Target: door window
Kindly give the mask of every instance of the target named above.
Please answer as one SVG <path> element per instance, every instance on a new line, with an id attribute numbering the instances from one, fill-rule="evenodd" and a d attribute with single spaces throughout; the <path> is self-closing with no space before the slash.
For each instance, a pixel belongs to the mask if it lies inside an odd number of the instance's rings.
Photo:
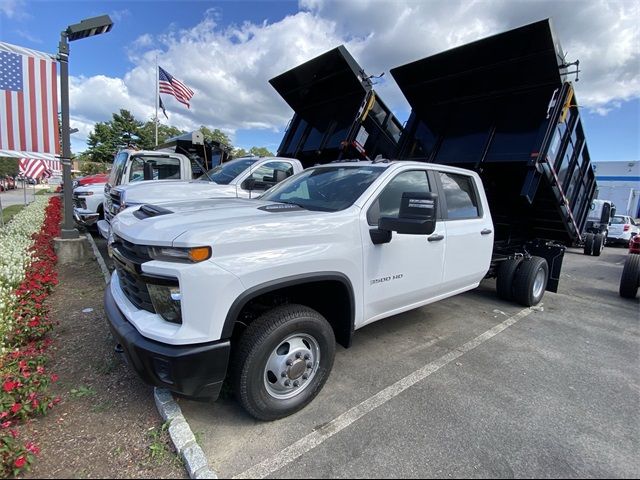
<path id="1" fill-rule="evenodd" d="M 397 217 L 401 206 L 402 195 L 404 192 L 421 193 L 430 193 L 431 191 L 427 175 L 427 171 L 423 170 L 401 172 L 389 182 L 367 212 L 367 218 L 369 225 L 377 226 L 378 222 L 381 217 Z"/>
<path id="2" fill-rule="evenodd" d="M 464 175 L 442 172 L 438 172 L 444 192 L 445 199 L 447 207 L 447 219 L 462 219 L 477 218 L 482 215 L 478 206 L 478 201 L 472 177 Z"/>
<path id="3" fill-rule="evenodd" d="M 254 190 L 267 190 L 281 181 L 293 175 L 294 171 L 293 165 L 288 162 L 268 162 L 257 168 L 248 178 L 253 178 L 255 182 Z"/>

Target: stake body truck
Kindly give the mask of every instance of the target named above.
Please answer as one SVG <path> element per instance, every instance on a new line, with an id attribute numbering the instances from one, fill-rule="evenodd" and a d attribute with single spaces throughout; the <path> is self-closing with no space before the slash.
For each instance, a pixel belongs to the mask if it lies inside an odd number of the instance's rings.
<path id="1" fill-rule="evenodd" d="M 336 342 L 348 348 L 357 329 L 372 322 L 473 289 L 487 276 L 497 277 L 498 295 L 530 307 L 540 302 L 545 290 L 557 291 L 565 245 L 579 242 L 595 182 L 571 85 L 563 80 L 563 61 L 548 22 L 540 22 L 391 70 L 414 111 L 396 145 L 396 157 L 413 160 L 344 161 L 311 167 L 273 187 L 258 199 L 217 199 L 135 207 L 124 211 L 115 218 L 109 244 L 117 269 L 105 294 L 105 308 L 114 337 L 129 363 L 148 382 L 191 397 L 217 398 L 225 378 L 229 378 L 239 401 L 255 418 L 270 420 L 287 416 L 307 405 L 321 389 L 332 368 Z M 324 104 L 318 89 L 309 100 L 321 112 Z M 298 108 L 310 119 L 317 113 L 301 104 Z M 305 127 L 296 151 L 315 127 Z M 314 151 L 306 160 L 313 164 L 322 153 Z M 333 99 L 339 86 L 334 84 L 326 96 Z M 314 77 L 309 72 L 299 77 L 303 83 Z"/>

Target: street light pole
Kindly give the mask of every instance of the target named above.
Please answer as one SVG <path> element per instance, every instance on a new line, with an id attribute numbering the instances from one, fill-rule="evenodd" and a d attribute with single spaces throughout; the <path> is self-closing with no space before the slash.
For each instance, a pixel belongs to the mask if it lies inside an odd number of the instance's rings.
<path id="1" fill-rule="evenodd" d="M 61 160 L 63 173 L 64 207 L 64 217 L 61 232 L 61 239 L 79 239 L 79 233 L 75 226 L 73 216 L 71 169 L 70 129 L 69 120 L 69 74 L 68 70 L 69 52 L 69 42 L 109 32 L 114 24 L 108 14 L 83 20 L 77 24 L 69 25 L 61 34 L 58 53 L 58 60 L 60 64 L 60 84 L 62 128 L 62 156 Z"/>
<path id="2" fill-rule="evenodd" d="M 60 64 L 61 100 L 62 134 L 62 157 L 61 159 L 63 174 L 64 208 L 64 219 L 61 234 L 61 239 L 72 239 L 79 238 L 79 233 L 75 226 L 73 218 L 71 167 L 70 131 L 69 118 L 69 89 L 68 66 L 69 46 L 67 36 L 67 31 L 62 31 L 59 45 L 58 60 Z"/>

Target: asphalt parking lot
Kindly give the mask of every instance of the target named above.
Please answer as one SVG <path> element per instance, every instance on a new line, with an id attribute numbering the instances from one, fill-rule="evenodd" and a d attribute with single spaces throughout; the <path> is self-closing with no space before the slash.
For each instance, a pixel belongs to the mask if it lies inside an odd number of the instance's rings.
<path id="1" fill-rule="evenodd" d="M 342 477 L 347 478 L 412 477 L 636 477 L 640 469 L 640 301 L 620 298 L 617 289 L 627 249 L 607 247 L 601 257 L 586 257 L 577 249 L 567 249 L 559 294 L 546 293 L 541 306 L 530 310 L 497 299 L 493 280 L 486 280 L 477 290 L 367 326 L 356 333 L 352 349 L 338 348 L 332 374 L 321 393 L 306 409 L 288 418 L 269 423 L 252 420 L 231 397 L 210 404 L 177 399 L 212 468 L 223 478 L 240 477 Z"/>
<path id="2" fill-rule="evenodd" d="M 585 257 L 577 250 L 568 250 L 559 294 L 546 294 L 541 308 L 530 311 L 496 299 L 493 281 L 486 281 L 475 291 L 370 325 L 357 332 L 351 350 L 339 348 L 331 377 L 315 401 L 304 410 L 286 419 L 269 423 L 253 421 L 232 398 L 210 404 L 178 400 L 211 465 L 221 477 L 351 477 L 636 477 L 640 469 L 639 301 L 619 298 L 618 285 L 626 250 L 621 248 L 607 248 L 601 257 Z"/>

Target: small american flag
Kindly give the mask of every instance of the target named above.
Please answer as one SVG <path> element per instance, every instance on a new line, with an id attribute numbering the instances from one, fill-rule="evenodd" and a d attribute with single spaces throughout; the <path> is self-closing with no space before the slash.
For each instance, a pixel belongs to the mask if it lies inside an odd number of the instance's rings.
<path id="1" fill-rule="evenodd" d="M 2 42 L 0 42 L 0 151 L 12 151 L 26 156 L 29 152 L 44 154 L 58 154 L 60 149 L 58 126 L 58 98 L 56 61 L 50 55 Z"/>
<path id="2" fill-rule="evenodd" d="M 189 101 L 195 93 L 185 85 L 167 72 L 163 68 L 159 67 L 159 89 L 160 93 L 166 93 L 172 95 L 180 102 L 184 104 L 189 108 L 190 106 Z"/>

